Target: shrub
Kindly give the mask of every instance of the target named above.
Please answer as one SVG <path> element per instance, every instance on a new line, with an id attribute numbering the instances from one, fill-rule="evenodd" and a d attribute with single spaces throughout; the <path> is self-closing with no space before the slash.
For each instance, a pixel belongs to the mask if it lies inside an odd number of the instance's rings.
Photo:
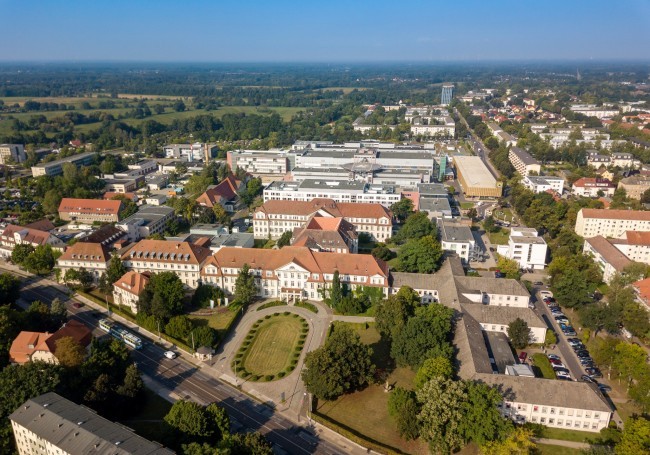
<path id="1" fill-rule="evenodd" d="M 244 353 L 240 351 L 241 352 L 237 352 L 235 356 L 238 359 L 242 357 L 243 357 Z"/>
<path id="2" fill-rule="evenodd" d="M 274 314 L 269 314 L 265 316 L 264 319 L 268 319 L 267 320 L 271 318 L 273 315 Z"/>
<path id="3" fill-rule="evenodd" d="M 284 372 L 288 374 L 288 373 L 292 372 L 294 368 L 291 366 L 287 366 L 284 371 Z"/>
<path id="4" fill-rule="evenodd" d="M 270 374 L 269 374 L 265 376 L 264 375 L 264 380 L 267 381 L 271 381 L 275 379 L 275 376 Z"/>
<path id="5" fill-rule="evenodd" d="M 278 378 L 282 378 L 286 375 L 285 371 L 282 371 L 278 373 L 277 376 Z"/>
<path id="6" fill-rule="evenodd" d="M 252 381 L 258 381 L 260 377 L 258 375 L 254 374 L 253 374 L 248 378 Z"/>
<path id="7" fill-rule="evenodd" d="M 290 312 L 288 311 L 284 311 L 283 314 L 284 315 L 286 316 L 290 314 Z"/>

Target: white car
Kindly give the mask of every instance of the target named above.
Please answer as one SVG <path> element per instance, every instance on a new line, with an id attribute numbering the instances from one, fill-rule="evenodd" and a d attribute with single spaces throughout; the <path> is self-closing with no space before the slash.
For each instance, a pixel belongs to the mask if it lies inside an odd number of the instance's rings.
<path id="1" fill-rule="evenodd" d="M 177 355 L 175 352 L 171 351 L 166 351 L 163 355 L 169 359 L 174 359 L 178 356 Z"/>
<path id="2" fill-rule="evenodd" d="M 558 371 L 555 372 L 557 378 L 569 379 L 570 381 L 571 377 L 569 374 L 568 374 L 564 372 Z"/>
<path id="3" fill-rule="evenodd" d="M 539 293 L 542 298 L 543 299 L 547 297 L 553 297 L 553 293 L 549 291 L 540 291 Z"/>

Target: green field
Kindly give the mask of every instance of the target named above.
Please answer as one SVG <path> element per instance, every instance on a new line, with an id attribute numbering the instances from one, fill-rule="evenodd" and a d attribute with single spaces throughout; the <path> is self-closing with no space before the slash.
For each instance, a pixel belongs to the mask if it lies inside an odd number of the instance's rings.
<path id="1" fill-rule="evenodd" d="M 535 373 L 541 373 L 542 377 L 548 379 L 556 379 L 555 373 L 548 359 L 543 353 L 537 353 L 532 355 L 534 367 L 536 367 L 539 371 Z"/>
<path id="2" fill-rule="evenodd" d="M 384 381 L 380 384 L 371 385 L 359 392 L 345 395 L 334 401 L 319 401 L 315 411 L 359 434 L 385 445 L 396 448 L 405 453 L 416 454 L 428 454 L 427 444 L 422 441 L 415 441 L 407 442 L 400 437 L 395 425 L 388 413 L 387 405 L 390 394 L 384 391 Z M 395 368 L 389 356 L 390 348 L 387 342 L 381 338 L 373 324 L 351 324 L 339 322 L 335 324 L 344 324 L 354 329 L 360 336 L 363 343 L 370 345 L 373 349 L 373 361 L 381 372 L 385 372 L 388 376 L 388 381 L 391 385 L 407 388 L 413 388 L 414 372 L 408 368 Z"/>
<path id="3" fill-rule="evenodd" d="M 509 240 L 510 233 L 510 229 L 504 228 L 499 228 L 498 232 L 493 232 L 487 233 L 490 243 L 494 245 L 507 245 Z"/>
<path id="4" fill-rule="evenodd" d="M 213 314 L 208 316 L 190 315 L 189 316 L 196 325 L 206 324 L 219 332 L 219 338 L 222 339 L 230 324 L 237 316 L 237 312 L 229 310 L 230 309 L 224 307 L 222 308 L 217 308 L 217 311 Z"/>
<path id="5" fill-rule="evenodd" d="M 283 371 L 290 365 L 291 357 L 298 343 L 302 325 L 302 319 L 287 315 L 275 315 L 268 319 L 263 319 L 244 358 L 244 366 L 247 371 L 255 375 L 274 375 Z"/>

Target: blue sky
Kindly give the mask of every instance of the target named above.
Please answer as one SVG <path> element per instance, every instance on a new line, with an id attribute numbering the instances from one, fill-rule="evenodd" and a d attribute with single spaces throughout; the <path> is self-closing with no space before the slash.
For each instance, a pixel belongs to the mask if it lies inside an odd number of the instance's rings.
<path id="1" fill-rule="evenodd" d="M 406 61 L 558 60 L 650 59 L 650 0 L 544 0 L 535 2 L 524 0 L 452 0 L 440 1 L 401 0 L 301 0 L 230 1 L 222 0 L 82 0 L 0 0 L 0 13 L 3 31 L 0 43 L 0 61 L 172 61 L 229 62 L 293 61 L 328 62 Z"/>

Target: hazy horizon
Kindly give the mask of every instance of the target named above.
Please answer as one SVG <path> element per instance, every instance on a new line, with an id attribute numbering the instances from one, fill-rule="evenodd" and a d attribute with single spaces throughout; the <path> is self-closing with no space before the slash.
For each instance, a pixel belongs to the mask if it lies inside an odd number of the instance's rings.
<path id="1" fill-rule="evenodd" d="M 650 55 L 644 35 L 650 22 L 650 2 L 642 0 L 623 0 L 614 4 L 602 0 L 567 2 L 555 0 L 535 3 L 507 0 L 496 2 L 468 1 L 460 3 L 438 3 L 417 0 L 402 6 L 386 0 L 331 1 L 326 4 L 283 0 L 264 2 L 257 0 L 234 2 L 212 2 L 204 0 L 140 2 L 122 0 L 89 2 L 77 0 L 50 2 L 0 0 L 4 29 L 3 44 L 0 48 L 0 62 L 23 63 L 141 62 L 146 63 L 362 63 L 441 63 L 581 61 L 647 61 Z"/>

